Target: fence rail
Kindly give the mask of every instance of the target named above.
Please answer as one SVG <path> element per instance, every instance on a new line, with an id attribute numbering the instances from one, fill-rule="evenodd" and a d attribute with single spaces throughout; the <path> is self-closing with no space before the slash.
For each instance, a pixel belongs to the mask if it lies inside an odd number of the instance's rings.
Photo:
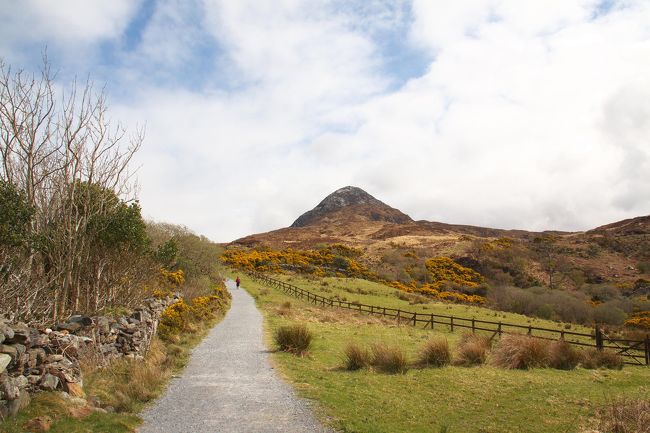
<path id="1" fill-rule="evenodd" d="M 604 334 L 599 326 L 595 326 L 593 332 L 589 333 L 576 332 L 564 329 L 556 329 L 500 322 L 496 322 L 449 315 L 408 311 L 381 306 L 345 301 L 340 299 L 324 297 L 283 281 L 272 278 L 258 272 L 249 272 L 252 278 L 282 290 L 288 294 L 316 305 L 346 309 L 378 316 L 393 318 L 399 323 L 404 323 L 414 326 L 422 325 L 426 329 L 435 329 L 440 326 L 447 327 L 453 332 L 456 328 L 471 329 L 472 332 L 481 331 L 493 333 L 492 338 L 506 334 L 525 333 L 533 337 L 554 341 L 563 340 L 570 344 L 585 347 L 593 347 L 599 350 L 610 349 L 622 356 L 626 364 L 633 365 L 650 366 L 650 336 L 646 336 L 645 340 L 635 340 L 611 338 Z"/>

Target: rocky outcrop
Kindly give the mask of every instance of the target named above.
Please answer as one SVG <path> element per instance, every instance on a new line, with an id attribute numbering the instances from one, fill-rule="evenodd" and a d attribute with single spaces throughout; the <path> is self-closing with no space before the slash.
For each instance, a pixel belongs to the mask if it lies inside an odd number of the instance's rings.
<path id="1" fill-rule="evenodd" d="M 79 364 L 80 357 L 88 357 L 98 364 L 104 364 L 115 358 L 124 357 L 135 359 L 142 359 L 149 347 L 156 332 L 160 317 L 165 308 L 179 300 L 178 295 L 163 299 L 149 298 L 130 315 L 118 317 L 101 316 L 91 317 L 78 315 L 70 317 L 67 321 L 50 328 L 41 329 L 29 327 L 22 323 L 11 324 L 0 319 L 0 416 L 4 417 L 15 414 L 29 403 L 31 392 L 63 390 L 75 398 L 83 396 L 81 371 Z"/>
<path id="2" fill-rule="evenodd" d="M 408 223 L 413 221 L 410 217 L 402 212 L 387 205 L 358 187 L 346 186 L 347 187 L 341 188 L 329 195 L 313 209 L 301 215 L 290 227 L 303 227 L 316 222 L 327 216 L 345 208 L 356 207 L 358 213 L 374 221 L 383 221 L 400 224 Z"/>

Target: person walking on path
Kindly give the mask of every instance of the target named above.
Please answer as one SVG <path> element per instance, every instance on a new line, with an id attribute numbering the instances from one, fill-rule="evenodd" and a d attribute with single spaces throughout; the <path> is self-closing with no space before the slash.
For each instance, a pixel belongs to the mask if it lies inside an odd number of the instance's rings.
<path id="1" fill-rule="evenodd" d="M 236 280 L 236 288 L 239 288 L 240 286 L 241 281 L 239 277 L 237 277 Z"/>

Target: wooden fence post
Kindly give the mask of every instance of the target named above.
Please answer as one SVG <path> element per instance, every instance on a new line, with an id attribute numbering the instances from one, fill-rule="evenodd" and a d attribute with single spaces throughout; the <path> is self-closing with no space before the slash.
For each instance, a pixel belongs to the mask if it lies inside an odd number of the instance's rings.
<path id="1" fill-rule="evenodd" d="M 472 318 L 471 323 L 472 321 L 472 333 L 475 333 L 475 318 Z"/>
<path id="2" fill-rule="evenodd" d="M 502 334 L 502 324 L 500 320 L 498 323 L 498 335 L 501 336 Z"/>
<path id="3" fill-rule="evenodd" d="M 596 346 L 597 350 L 603 350 L 603 337 L 602 332 L 597 323 L 595 326 L 595 334 Z"/>
<path id="4" fill-rule="evenodd" d="M 645 356 L 646 366 L 650 366 L 650 335 L 648 334 L 646 335 L 645 344 Z"/>
<path id="5" fill-rule="evenodd" d="M 399 308 L 397 311 L 397 315 L 396 318 L 399 326 L 400 323 L 401 325 L 401 311 Z"/>
<path id="6" fill-rule="evenodd" d="M 431 314 L 431 328 L 433 331 L 434 327 L 434 316 L 432 312 Z"/>
<path id="7" fill-rule="evenodd" d="M 450 327 L 452 333 L 454 330 L 454 316 L 451 316 L 450 321 Z"/>
<path id="8" fill-rule="evenodd" d="M 417 318 L 417 312 L 414 312 L 413 317 L 413 324 L 414 328 L 416 326 Z"/>

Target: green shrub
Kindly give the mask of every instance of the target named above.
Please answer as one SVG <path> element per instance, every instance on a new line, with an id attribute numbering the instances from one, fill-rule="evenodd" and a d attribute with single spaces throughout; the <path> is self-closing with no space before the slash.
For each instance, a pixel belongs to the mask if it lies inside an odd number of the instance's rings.
<path id="1" fill-rule="evenodd" d="M 275 341 L 280 350 L 298 355 L 302 355 L 309 349 L 313 336 L 306 326 L 301 324 L 289 325 L 278 328 L 275 334 Z"/>
<path id="2" fill-rule="evenodd" d="M 456 356 L 453 364 L 465 366 L 479 365 L 485 363 L 490 349 L 490 338 L 484 335 L 467 333 L 462 335 L 457 347 Z"/>
<path id="3" fill-rule="evenodd" d="M 548 350 L 548 341 L 524 335 L 504 335 L 499 341 L 492 352 L 493 357 L 492 361 L 494 365 L 504 368 L 513 369 L 525 369 L 548 366 L 549 361 Z"/>
<path id="4" fill-rule="evenodd" d="M 621 309 L 611 303 L 608 302 L 597 306 L 593 311 L 593 315 L 595 323 L 603 323 L 615 325 L 622 325 L 627 317 L 627 314 Z"/>
<path id="5" fill-rule="evenodd" d="M 372 356 L 371 365 L 379 371 L 395 374 L 398 373 L 406 373 L 408 366 L 407 358 L 402 349 L 396 346 L 389 346 L 382 343 L 372 345 Z"/>
<path id="6" fill-rule="evenodd" d="M 367 350 L 356 343 L 350 343 L 344 348 L 345 362 L 345 368 L 350 371 L 357 370 L 365 367 L 369 364 L 369 360 L 370 356 Z"/>
<path id="7" fill-rule="evenodd" d="M 420 352 L 420 363 L 426 366 L 430 366 L 439 367 L 447 365 L 451 362 L 451 353 L 447 339 L 444 337 L 433 337 L 426 342 Z"/>

